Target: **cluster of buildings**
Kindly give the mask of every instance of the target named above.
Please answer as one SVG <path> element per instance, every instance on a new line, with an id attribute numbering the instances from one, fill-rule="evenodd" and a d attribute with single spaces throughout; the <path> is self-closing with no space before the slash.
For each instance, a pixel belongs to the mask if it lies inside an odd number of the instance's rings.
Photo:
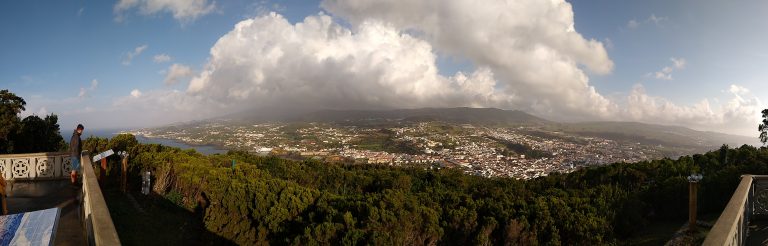
<path id="1" fill-rule="evenodd" d="M 394 151 L 373 150 L 359 146 L 367 138 L 380 137 L 382 129 L 353 126 L 340 126 L 318 123 L 296 124 L 261 124 L 241 125 L 218 122 L 179 127 L 174 127 L 136 131 L 139 135 L 172 139 L 191 144 L 214 144 L 229 149 L 244 150 L 256 153 L 319 159 L 333 161 L 399 166 L 408 165 L 423 165 L 427 167 L 450 168 L 461 168 L 465 172 L 486 177 L 508 177 L 527 179 L 544 176 L 552 172 L 569 172 L 587 165 L 597 165 L 618 162 L 633 162 L 661 157 L 660 153 L 649 147 L 630 143 L 621 143 L 606 139 L 569 135 L 557 132 L 548 132 L 541 134 L 543 130 L 532 127 L 504 128 L 479 127 L 468 125 L 450 125 L 442 123 L 422 123 L 386 128 L 388 140 L 415 148 L 419 153 L 405 153 Z M 535 157 L 510 150 L 504 143 L 513 143 L 548 155 Z"/>

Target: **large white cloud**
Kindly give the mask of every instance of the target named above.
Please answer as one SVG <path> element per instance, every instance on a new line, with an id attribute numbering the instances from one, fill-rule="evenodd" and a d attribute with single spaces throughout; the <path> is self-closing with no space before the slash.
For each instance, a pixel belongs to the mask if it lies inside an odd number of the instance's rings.
<path id="1" fill-rule="evenodd" d="M 480 4 L 471 0 L 439 1 L 441 0 L 407 1 L 326 0 L 321 4 L 324 8 L 356 25 L 374 19 L 392 23 L 400 29 L 412 32 L 433 44 L 438 51 L 451 55 L 469 59 L 476 65 L 490 67 L 499 82 L 498 88 L 508 95 L 516 95 L 520 99 L 517 103 L 507 106 L 535 112 L 546 116 L 569 118 L 606 117 L 616 111 L 615 106 L 588 84 L 588 77 L 578 65 L 583 65 L 594 73 L 603 74 L 610 72 L 613 66 L 602 43 L 592 39 L 586 39 L 574 29 L 573 11 L 570 4 L 564 1 L 542 1 L 536 0 L 514 1 L 490 0 Z"/>
<path id="2" fill-rule="evenodd" d="M 731 95 L 731 99 L 722 105 L 722 116 L 723 120 L 719 130 L 724 131 L 728 131 L 738 133 L 745 135 L 754 135 L 757 129 L 756 125 L 760 122 L 761 114 L 760 112 L 767 107 L 758 97 L 745 88 L 737 85 L 731 85 L 729 91 Z"/>
<path id="3" fill-rule="evenodd" d="M 447 78 L 439 74 L 432 46 L 427 42 L 400 31 L 388 23 L 376 21 L 362 23 L 353 31 L 336 24 L 331 17 L 323 14 L 307 17 L 303 22 L 293 25 L 277 13 L 270 14 L 239 22 L 232 31 L 220 38 L 211 50 L 209 62 L 201 73 L 190 81 L 188 93 L 212 99 L 224 104 L 241 105 L 248 107 L 269 107 L 276 106 L 291 107 L 337 108 L 390 108 L 436 106 L 453 106 L 479 103 L 477 105 L 502 104 L 512 100 L 514 96 L 504 96 L 495 88 L 497 84 L 491 69 L 481 68 L 469 74 L 459 73 Z"/>
<path id="4" fill-rule="evenodd" d="M 468 0 L 441 1 L 437 0 L 409 1 L 326 0 L 321 4 L 332 16 L 321 13 L 292 24 L 279 14 L 271 13 L 239 22 L 211 48 L 207 64 L 190 80 L 186 91 L 152 90 L 121 98 L 114 106 L 128 111 L 138 108 L 141 113 L 156 112 L 159 119 L 191 120 L 256 108 L 363 109 L 467 106 L 520 109 L 553 119 L 582 120 L 626 120 L 690 126 L 699 129 L 715 130 L 748 129 L 754 125 L 762 103 L 745 88 L 734 86 L 729 90 L 729 100 L 712 104 L 709 98 L 692 105 L 681 105 L 664 98 L 649 95 L 642 86 L 637 86 L 622 99 L 610 100 L 599 93 L 589 82 L 589 74 L 605 74 L 612 70 L 613 64 L 601 42 L 585 38 L 575 30 L 571 5 L 564 1 L 514 1 L 488 0 L 481 4 Z M 438 54 L 469 60 L 474 66 L 473 71 L 461 71 L 449 76 L 442 76 L 436 63 Z M 190 69 L 178 66 L 177 72 L 169 73 L 166 81 L 184 81 L 174 74 L 189 75 Z M 685 67 L 685 59 L 672 59 L 672 65 L 665 74 Z"/>
<path id="5" fill-rule="evenodd" d="M 480 4 L 472 0 L 458 0 L 448 1 L 434 0 L 412 1 L 390 0 L 324 0 L 320 6 L 356 25 L 371 19 L 380 19 L 394 24 L 399 28 L 412 30 L 423 33 L 425 37 L 431 40 L 440 48 L 461 56 L 467 56 L 476 62 L 484 64 L 488 63 L 503 66 L 517 65 L 517 58 L 527 58 L 538 55 L 542 52 L 550 52 L 558 58 L 573 63 L 582 63 L 594 71 L 601 73 L 611 72 L 613 65 L 602 44 L 597 41 L 584 39 L 574 28 L 573 12 L 570 4 L 562 0 L 543 1 L 535 0 L 506 1 L 502 0 L 489 0 Z"/>
<path id="6" fill-rule="evenodd" d="M 610 72 L 613 65 L 601 42 L 584 38 L 574 30 L 573 15 L 570 4 L 563 1 L 521 1 L 514 3 L 492 0 L 480 5 L 468 0 L 448 1 L 324 1 L 322 6 L 353 24 L 351 30 L 335 23 L 332 18 L 323 14 L 308 17 L 304 22 L 293 25 L 275 13 L 240 22 L 232 31 L 221 38 L 211 50 L 211 57 L 204 71 L 190 82 L 189 92 L 207 95 L 221 101 L 258 99 L 252 102 L 261 105 L 293 103 L 336 108 L 455 106 L 486 106 L 521 109 L 552 117 L 605 118 L 615 113 L 618 108 L 589 85 L 587 76 L 580 65 L 601 74 Z M 441 77 L 435 62 L 437 52 L 471 60 L 477 69 L 468 76 L 464 72 L 450 77 Z"/>

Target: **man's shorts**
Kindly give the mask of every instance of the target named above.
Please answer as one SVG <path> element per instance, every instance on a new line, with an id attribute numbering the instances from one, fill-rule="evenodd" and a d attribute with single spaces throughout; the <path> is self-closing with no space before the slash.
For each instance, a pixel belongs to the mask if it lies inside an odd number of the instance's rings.
<path id="1" fill-rule="evenodd" d="M 79 171 L 80 167 L 80 162 L 79 158 L 73 157 L 71 157 L 72 163 L 72 171 Z"/>

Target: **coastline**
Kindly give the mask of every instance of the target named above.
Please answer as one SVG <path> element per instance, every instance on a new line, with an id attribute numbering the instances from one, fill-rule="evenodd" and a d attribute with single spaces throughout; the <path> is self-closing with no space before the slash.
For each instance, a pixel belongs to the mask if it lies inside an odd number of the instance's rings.
<path id="1" fill-rule="evenodd" d="M 219 146 L 210 144 L 191 144 L 180 140 L 168 138 L 158 137 L 151 137 L 143 135 L 134 135 L 140 143 L 160 144 L 166 146 L 175 147 L 183 149 L 195 149 L 196 151 L 206 155 L 213 154 L 222 153 L 226 153 L 228 150 Z"/>
<path id="2" fill-rule="evenodd" d="M 119 134 L 130 134 L 134 135 L 139 143 L 148 144 L 156 144 L 183 149 L 193 149 L 202 154 L 208 155 L 215 154 L 221 154 L 225 153 L 229 150 L 222 146 L 211 144 L 190 143 L 180 140 L 171 138 L 156 136 L 138 131 L 124 130 L 115 130 L 117 131 L 103 132 L 99 134 L 94 134 L 94 136 L 111 138 Z"/>

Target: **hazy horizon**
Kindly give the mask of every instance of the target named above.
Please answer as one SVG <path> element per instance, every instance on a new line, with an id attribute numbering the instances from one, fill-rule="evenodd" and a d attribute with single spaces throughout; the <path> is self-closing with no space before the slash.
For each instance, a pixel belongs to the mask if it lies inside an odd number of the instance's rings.
<path id="1" fill-rule="evenodd" d="M 208 119 L 258 108 L 276 111 L 300 109 L 385 109 L 439 107 L 489 107 L 510 110 L 520 110 L 545 119 L 564 122 L 623 121 L 670 125 L 756 137 L 761 111 L 765 107 L 768 49 L 764 44 L 768 35 L 757 31 L 768 27 L 764 13 L 768 3 L 759 1 L 733 3 L 713 1 L 582 1 L 492 0 L 480 5 L 468 0 L 384 1 L 335 0 L 305 1 L 118 0 L 85 3 L 21 1 L 0 3 L 0 30 L 6 38 L 0 48 L 0 89 L 8 89 L 27 100 L 25 115 L 58 113 L 63 134 L 79 122 L 92 129 L 129 129 Z"/>

